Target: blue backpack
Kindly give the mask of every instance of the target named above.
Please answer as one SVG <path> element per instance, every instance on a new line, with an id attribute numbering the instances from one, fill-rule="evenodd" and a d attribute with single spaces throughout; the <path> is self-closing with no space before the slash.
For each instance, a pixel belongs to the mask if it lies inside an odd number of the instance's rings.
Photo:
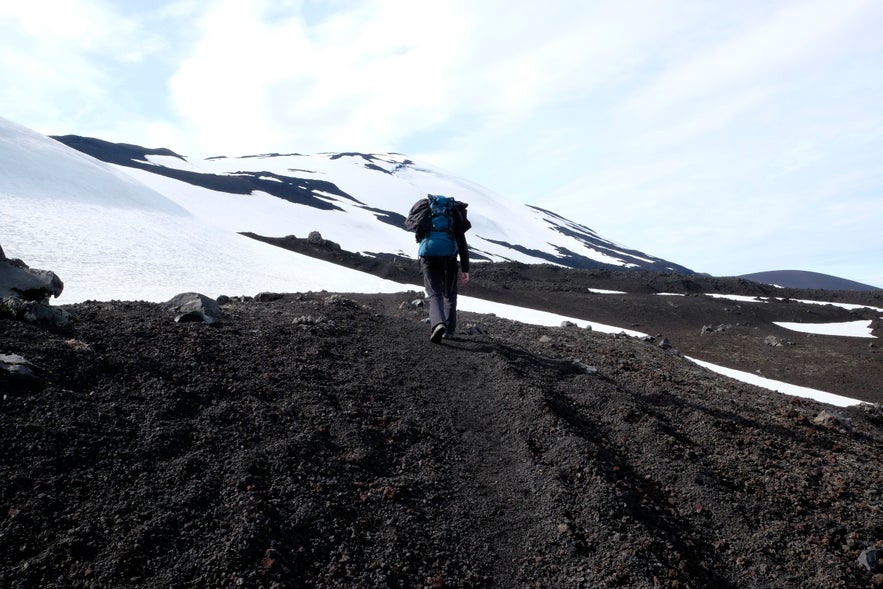
<path id="1" fill-rule="evenodd" d="M 448 257 L 456 255 L 458 251 L 457 243 L 454 233 L 454 220 L 453 211 L 455 199 L 451 197 L 429 194 L 428 198 L 430 213 L 431 227 L 420 242 L 417 254 L 421 257 Z"/>

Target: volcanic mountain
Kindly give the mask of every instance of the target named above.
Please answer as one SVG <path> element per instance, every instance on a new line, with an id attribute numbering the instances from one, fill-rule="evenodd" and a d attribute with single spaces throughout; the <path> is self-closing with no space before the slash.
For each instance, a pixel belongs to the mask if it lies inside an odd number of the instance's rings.
<path id="1" fill-rule="evenodd" d="M 348 251 L 371 254 L 413 255 L 413 238 L 402 230 L 404 218 L 413 202 L 429 193 L 447 194 L 468 203 L 473 230 L 469 237 L 472 258 L 489 261 L 549 262 L 576 268 L 631 268 L 692 274 L 688 268 L 613 243 L 588 228 L 542 208 L 507 203 L 503 198 L 482 187 L 427 164 L 396 154 L 331 153 L 312 155 L 288 154 L 267 154 L 234 158 L 220 157 L 193 162 L 166 149 L 151 149 L 75 136 L 59 136 L 56 140 L 101 160 L 125 167 L 138 179 L 165 194 L 186 192 L 155 176 L 177 180 L 190 185 L 187 197 L 174 199 L 198 215 L 198 198 L 219 199 L 218 193 L 237 196 L 239 201 L 251 201 L 247 207 L 240 204 L 235 219 L 218 220 L 226 212 L 215 205 L 213 216 L 202 215 L 239 231 L 274 237 L 318 231 Z M 257 197 L 274 197 L 294 206 L 274 206 L 271 214 L 257 210 L 263 202 Z"/>

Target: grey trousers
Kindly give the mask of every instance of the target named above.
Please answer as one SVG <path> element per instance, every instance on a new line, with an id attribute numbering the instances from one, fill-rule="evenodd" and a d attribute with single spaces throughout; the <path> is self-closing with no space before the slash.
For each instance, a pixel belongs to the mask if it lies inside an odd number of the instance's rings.
<path id="1" fill-rule="evenodd" d="M 429 301 L 430 330 L 440 323 L 445 325 L 447 333 L 451 334 L 455 333 L 457 324 L 457 290 L 459 275 L 459 265 L 456 257 L 430 257 L 419 259 L 424 280 L 424 284 Z"/>

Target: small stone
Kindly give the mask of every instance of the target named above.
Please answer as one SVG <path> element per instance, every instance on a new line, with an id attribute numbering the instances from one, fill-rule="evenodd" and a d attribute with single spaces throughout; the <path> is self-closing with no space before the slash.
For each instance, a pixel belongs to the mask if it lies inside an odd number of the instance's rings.
<path id="1" fill-rule="evenodd" d="M 597 368 L 578 361 L 574 361 L 573 364 L 576 369 L 581 373 L 590 375 L 594 375 L 598 373 L 598 369 Z"/>
<path id="2" fill-rule="evenodd" d="M 843 429 L 848 431 L 852 431 L 853 427 L 849 419 L 837 413 L 827 410 L 823 410 L 813 419 L 813 423 L 819 425 L 831 428 Z"/>
<path id="3" fill-rule="evenodd" d="M 487 334 L 486 330 L 479 325 L 475 324 L 467 325 L 465 332 L 468 335 L 485 335 Z"/>
<path id="4" fill-rule="evenodd" d="M 4 370 L 10 375 L 15 377 L 31 379 L 36 377 L 32 369 L 32 364 L 23 357 L 17 354 L 0 354 L 0 370 Z"/>
<path id="5" fill-rule="evenodd" d="M 858 558 L 858 563 L 865 567 L 868 571 L 873 572 L 877 571 L 880 567 L 881 563 L 880 562 L 881 550 L 874 548 L 867 548 L 861 552 Z"/>
<path id="6" fill-rule="evenodd" d="M 217 301 L 199 293 L 189 292 L 180 293 L 162 305 L 163 310 L 174 313 L 176 323 L 191 322 L 203 322 L 207 324 L 215 324 L 220 322 L 223 316 Z"/>
<path id="7" fill-rule="evenodd" d="M 91 351 L 92 349 L 90 345 L 86 343 L 79 340 L 73 339 L 68 339 L 64 341 L 67 346 L 76 351 Z"/>

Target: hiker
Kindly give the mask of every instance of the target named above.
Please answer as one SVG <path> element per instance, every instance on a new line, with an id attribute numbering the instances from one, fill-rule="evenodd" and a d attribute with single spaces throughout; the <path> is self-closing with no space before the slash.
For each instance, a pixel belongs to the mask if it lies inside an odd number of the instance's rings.
<path id="1" fill-rule="evenodd" d="M 405 229 L 415 232 L 416 240 L 419 244 L 418 254 L 425 287 L 429 299 L 430 337 L 431 343 L 439 343 L 442 338 L 455 333 L 457 322 L 457 299 L 458 281 L 465 285 L 469 280 L 469 253 L 464 233 L 471 227 L 466 214 L 467 204 L 445 196 L 430 194 L 414 204 L 405 223 Z"/>

